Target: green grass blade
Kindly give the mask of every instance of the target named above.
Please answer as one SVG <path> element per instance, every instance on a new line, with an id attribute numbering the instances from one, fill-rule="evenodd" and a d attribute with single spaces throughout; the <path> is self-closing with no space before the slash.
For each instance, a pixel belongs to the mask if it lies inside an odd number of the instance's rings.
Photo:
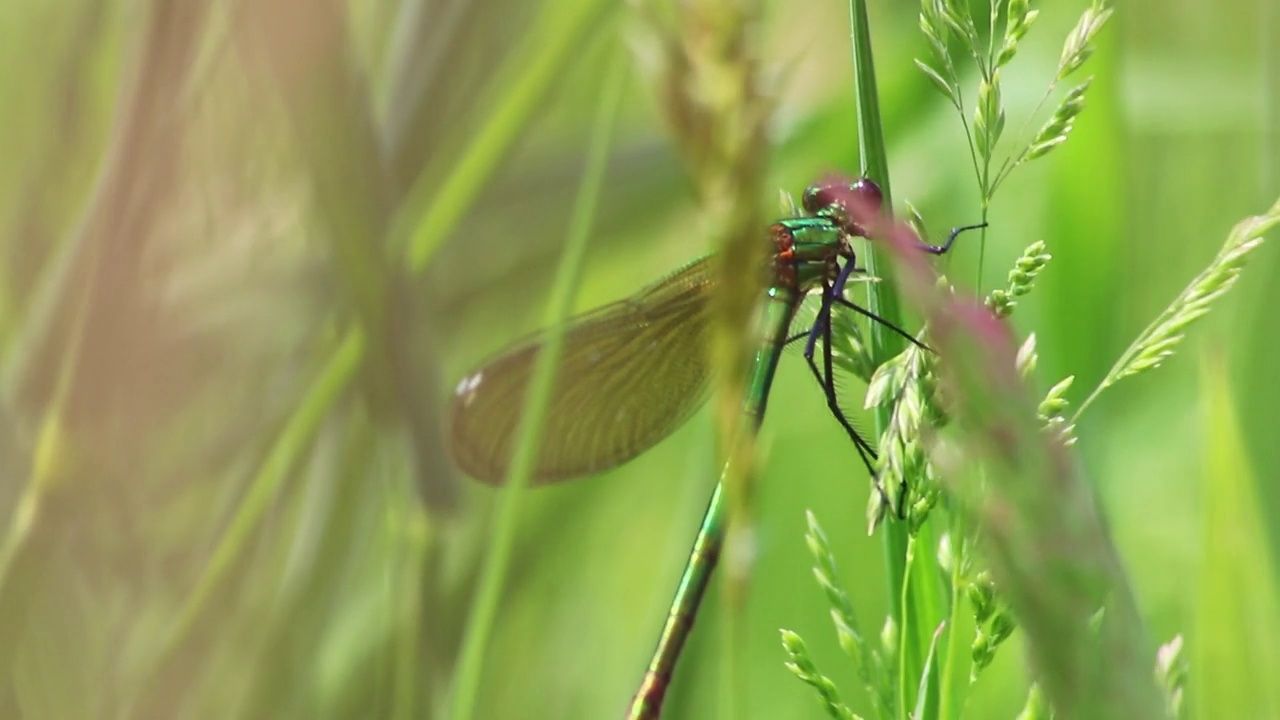
<path id="1" fill-rule="evenodd" d="M 936 689 L 929 687 L 934 675 L 931 671 L 933 667 L 937 653 L 938 642 L 946 627 L 945 623 L 941 623 L 934 631 L 926 657 L 924 669 L 920 676 L 919 686 L 916 695 L 917 699 L 915 708 L 911 716 L 912 720 L 919 720 L 930 717 L 937 717 L 938 711 L 936 705 L 938 694 Z"/>
<path id="2" fill-rule="evenodd" d="M 612 67 L 606 75 L 600 110 L 588 149 L 587 164 L 573 212 L 568 238 L 555 281 L 549 312 L 552 318 L 533 372 L 525 405 L 526 412 L 517 435 L 510 474 L 498 508 L 492 540 L 487 552 L 477 593 L 467 624 L 449 714 L 455 720 L 468 720 L 474 716 L 483 661 L 511 554 L 522 491 L 528 483 L 535 463 L 539 440 L 561 351 L 565 327 L 578 286 L 590 229 L 607 161 L 611 138 L 627 83 L 628 68 L 625 56 L 615 51 Z"/>
<path id="3" fill-rule="evenodd" d="M 1023 708 L 1015 720 L 1050 720 L 1053 716 L 1051 711 L 1038 684 L 1033 683 L 1028 692 L 1028 696 Z"/>
<path id="4" fill-rule="evenodd" d="M 432 540 L 429 516 L 418 507 L 416 512 L 404 513 L 399 517 L 408 524 L 404 530 L 407 546 L 398 569 L 400 576 L 393 586 L 399 591 L 393 596 L 394 610 L 399 616 L 398 628 L 401 634 L 395 643 L 393 688 L 394 692 L 392 718 L 396 720 L 411 720 L 420 714 L 419 696 L 422 692 L 423 663 L 420 657 L 420 650 L 423 622 L 423 577 L 428 547 Z"/>
<path id="5" fill-rule="evenodd" d="M 437 249 L 471 206 L 482 189 L 568 63 L 581 48 L 595 22 L 615 4 L 595 0 L 578 0 L 562 18 L 556 14 L 562 9 L 548 2 L 540 26 L 546 29 L 531 31 L 527 46 L 511 55 L 509 67 L 514 78 L 507 86 L 510 90 L 502 97 L 485 124 L 476 131 L 461 159 L 439 188 L 431 187 L 422 178 L 409 193 L 409 200 L 404 207 L 409 213 L 426 204 L 425 213 L 413 225 L 405 248 L 408 267 L 414 276 L 421 273 Z M 409 218 L 398 218 L 407 223 Z"/>
<path id="6" fill-rule="evenodd" d="M 1259 479 L 1253 472 L 1231 393 L 1229 371 L 1222 358 L 1212 355 L 1202 369 L 1207 453 L 1207 463 L 1203 496 L 1203 554 L 1198 590 L 1190 683 L 1198 717 L 1280 717 L 1280 689 L 1263 669 L 1280 666 L 1280 596 L 1262 511 L 1265 505 L 1259 493 Z"/>
<path id="7" fill-rule="evenodd" d="M 323 422 L 358 372 L 364 349 L 364 337 L 357 329 L 348 332 L 281 432 L 248 488 L 247 495 L 238 507 L 203 573 L 186 599 L 178 619 L 157 656 L 142 676 L 153 685 L 160 685 L 157 675 L 163 673 L 190 638 L 218 587 L 241 558 L 247 546 L 249 538 L 308 448 Z M 150 687 L 143 691 L 163 692 L 163 688 Z"/>
<path id="8" fill-rule="evenodd" d="M 956 634 L 942 631 L 950 614 L 949 595 L 943 585 L 943 575 L 937 559 L 938 538 L 934 523 L 925 522 L 910 541 L 917 545 L 918 553 L 911 564 L 908 615 L 903 623 L 914 626 L 913 634 L 916 639 L 929 638 L 923 648 L 917 643 L 916 653 L 923 652 L 923 663 L 915 678 L 918 682 L 917 689 L 928 691 L 928 698 L 916 696 L 915 701 L 917 708 L 924 708 L 928 714 L 914 716 L 914 720 L 930 720 L 937 717 L 940 709 L 941 671 L 940 663 L 932 661 L 940 641 L 951 644 Z M 904 685 L 908 680 L 900 680 Z"/>
<path id="9" fill-rule="evenodd" d="M 898 680 L 896 707 L 898 720 L 911 720 L 908 709 L 913 704 L 909 693 L 913 686 L 913 679 L 919 678 L 920 674 L 912 665 L 914 655 L 910 641 L 917 621 L 916 614 L 912 612 L 912 594 L 914 587 L 912 581 L 912 572 L 917 544 L 915 538 L 908 536 L 904 564 L 904 577 L 900 592 L 897 616 L 902 619 L 899 625 Z"/>
<path id="10" fill-rule="evenodd" d="M 397 407 L 400 401 L 388 338 L 391 295 L 384 247 L 390 198 L 380 159 L 371 94 L 364 77 L 351 66 L 352 40 L 345 11 L 335 5 L 317 5 L 309 17 L 317 42 L 281 42 L 297 19 L 261 3 L 246 5 L 246 25 L 253 28 L 252 45 L 264 60 L 266 78 L 285 109 L 293 139 L 306 161 L 306 176 L 323 228 L 335 275 L 348 306 L 354 310 L 366 339 L 362 378 L 374 414 L 382 419 L 402 414 Z M 298 82 L 303 71 L 310 81 Z"/>
<path id="11" fill-rule="evenodd" d="M 74 456 L 74 446 L 66 430 L 66 407 L 73 385 L 77 358 L 81 352 L 84 322 L 88 313 L 89 288 L 79 288 L 79 296 L 75 301 L 71 346 L 67 348 L 59 368 L 56 388 L 42 417 L 33 455 L 28 480 L 11 518 L 10 524 L 0 545 L 0 601 L 13 593 L 23 593 L 22 589 L 14 590 L 14 570 L 28 550 L 41 524 L 42 509 L 49 494 L 66 479 L 69 469 L 68 456 Z M 8 631 L 0 623 L 0 637 L 8 637 Z"/>
<path id="12" fill-rule="evenodd" d="M 878 183 L 882 191 L 886 210 L 892 209 L 892 193 L 872 55 L 871 34 L 865 0 L 850 0 L 850 9 L 860 152 L 864 174 Z M 907 551 L 908 529 L 904 523 L 884 524 L 883 533 L 891 605 L 902 643 L 900 653 L 902 673 L 898 679 L 905 691 L 914 691 L 915 681 L 923 670 L 924 657 L 932 640 L 932 628 L 946 618 L 949 613 L 936 614 L 932 600 L 918 608 L 923 614 L 908 624 L 901 614 L 916 602 L 902 603 L 907 574 L 905 559 Z M 892 282 L 885 281 L 869 285 L 868 291 L 868 309 L 895 326 L 903 325 L 899 298 Z M 904 341 L 881 323 L 870 323 L 871 356 L 876 362 L 893 356 L 902 350 Z M 870 275 L 886 279 L 890 277 L 882 253 L 874 246 L 865 261 Z M 875 430 L 877 439 L 892 423 L 892 407 L 883 403 L 875 408 Z M 927 552 L 917 559 L 921 576 L 937 578 L 939 572 L 933 552 Z M 929 685 L 936 689 L 937 681 Z"/>
<path id="13" fill-rule="evenodd" d="M 854 58 L 855 94 L 858 111 L 858 127 L 859 149 L 863 174 L 874 180 L 882 191 L 886 209 L 892 206 L 892 200 L 887 155 L 882 124 L 872 50 L 870 25 L 865 0 L 850 0 L 851 38 Z M 897 312 L 897 294 L 884 292 L 878 311 L 874 305 L 870 308 L 885 317 L 884 312 L 892 309 L 896 318 Z M 868 274 L 877 277 L 882 277 L 871 263 L 875 257 L 868 259 Z"/>
<path id="14" fill-rule="evenodd" d="M 871 34 L 865 1 L 850 0 L 850 15 L 855 77 L 855 99 L 858 110 L 858 131 L 862 172 L 873 179 L 881 188 L 886 208 L 893 206 L 887 155 L 881 124 L 871 48 Z M 883 531 L 886 563 L 888 569 L 890 606 L 896 623 L 901 627 L 900 600 L 905 577 L 906 529 L 890 522 Z M 901 314 L 896 289 L 889 282 L 879 282 L 868 286 L 868 309 L 891 323 L 900 324 Z M 879 323 L 871 323 L 869 327 L 870 351 L 873 362 L 878 362 L 900 350 L 900 340 Z M 875 434 L 877 439 L 891 423 L 892 408 L 882 405 L 875 408 Z M 883 278 L 885 266 L 879 253 L 873 248 L 865 260 L 869 275 Z"/>
<path id="15" fill-rule="evenodd" d="M 939 684 L 938 716 L 944 720 L 954 720 L 959 717 L 965 702 L 969 683 L 968 658 L 963 654 L 964 644 L 959 640 L 962 614 L 966 611 L 962 593 L 965 582 L 963 574 L 963 560 L 971 551 L 964 546 L 968 543 L 964 529 L 964 524 L 958 513 L 952 512 L 947 543 L 948 563 L 940 563 L 948 570 L 949 590 L 949 611 Z"/>

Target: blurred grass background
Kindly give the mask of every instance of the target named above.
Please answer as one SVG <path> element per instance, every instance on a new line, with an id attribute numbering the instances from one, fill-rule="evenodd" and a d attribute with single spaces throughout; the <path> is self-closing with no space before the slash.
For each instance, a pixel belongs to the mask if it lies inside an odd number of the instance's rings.
<path id="1" fill-rule="evenodd" d="M 0 718 L 181 717 L 434 717 L 443 708 L 496 493 L 453 474 L 437 438 L 451 384 L 474 364 L 539 324 L 580 176 L 606 55 L 633 35 L 635 16 L 613 0 L 381 2 L 79 0 L 0 4 L 0 326 L 4 403 L 0 411 L 0 515 L 5 523 L 0 582 Z M 1066 147 L 1020 171 L 995 201 L 983 280 L 990 289 L 1029 242 L 1043 238 L 1056 258 L 1014 318 L 1020 332 L 1037 332 L 1041 390 L 1072 373 L 1079 402 L 1136 334 L 1213 255 L 1234 222 L 1271 204 L 1280 185 L 1279 13 L 1266 1 L 1123 3 L 1087 70 L 1097 76 L 1086 110 Z M 1155 639 L 1185 633 L 1193 662 L 1188 705 L 1195 716 L 1273 717 L 1279 707 L 1264 679 L 1280 671 L 1273 639 L 1280 459 L 1275 430 L 1279 249 L 1263 246 L 1236 291 L 1165 367 L 1104 395 L 1078 428 L 1080 457 L 1105 504 Z M 606 476 L 529 492 L 482 682 L 479 718 L 616 718 L 640 678 L 717 469 L 707 411 L 649 453 Z M 836 644 L 803 540 L 806 507 L 819 512 L 868 631 L 887 611 L 881 542 L 862 531 L 867 488 L 858 460 L 796 356 L 784 360 L 760 439 L 759 549 L 738 666 L 747 675 L 749 717 L 821 717 L 810 691 L 783 669 L 777 627 L 795 628 L 856 707 L 868 707 Z M 691 190 L 660 118 L 642 44 L 603 192 L 579 308 L 620 298 L 708 249 Z M 857 169 L 846 3 L 766 3 L 758 52 L 777 95 L 768 186 L 796 193 L 825 171 Z M 877 61 L 896 195 L 916 203 L 935 229 L 973 221 L 978 200 L 958 120 L 910 61 L 925 54 L 913 3 L 874 3 Z M 1038 99 L 1083 3 L 1048 3 L 1003 83 L 1011 133 Z M 716 695 L 718 588 L 714 585 L 667 703 L 670 718 L 710 717 Z M 1016 635 L 973 690 L 970 717 L 1013 717 L 1022 706 L 1027 679 Z M 963 245 L 944 265 L 949 277 L 973 284 L 978 248 Z M 404 248 L 425 241 L 420 268 Z"/>

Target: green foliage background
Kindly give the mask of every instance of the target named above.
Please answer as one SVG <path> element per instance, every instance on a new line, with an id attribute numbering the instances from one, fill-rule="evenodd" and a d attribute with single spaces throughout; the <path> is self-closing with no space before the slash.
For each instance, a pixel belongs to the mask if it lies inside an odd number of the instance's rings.
<path id="1" fill-rule="evenodd" d="M 5 370 L 0 425 L 0 512 L 7 528 L 0 582 L 0 717 L 433 717 L 442 712 L 497 493 L 453 474 L 438 445 L 438 418 L 453 381 L 492 352 L 544 322 L 544 301 L 567 228 L 606 61 L 635 31 L 633 11 L 615 2 L 352 2 L 329 13 L 329 3 L 82 0 L 60 3 L 0 3 L 0 348 Z M 1040 393 L 1070 373 L 1078 403 L 1140 330 L 1209 261 L 1236 220 L 1269 207 L 1280 187 L 1280 12 L 1265 1 L 1121 3 L 1086 71 L 1097 77 L 1067 145 L 1019 172 L 994 203 L 982 284 L 989 290 L 1029 242 L 1045 239 L 1055 259 L 1013 319 L 1020 332 L 1038 333 Z M 1165 367 L 1106 393 L 1078 428 L 1078 454 L 1105 507 L 1155 639 L 1185 634 L 1192 662 L 1187 705 L 1193 717 L 1277 717 L 1275 636 L 1280 460 L 1276 429 L 1280 249 L 1264 245 L 1234 292 Z M 591 718 L 620 716 L 645 664 L 717 470 L 710 413 L 704 412 L 653 451 L 605 476 L 528 492 L 481 683 L 479 718 Z M 784 360 L 761 434 L 762 470 L 756 506 L 759 545 L 738 659 L 749 718 L 821 717 L 810 691 L 784 670 L 777 628 L 794 628 L 855 707 L 868 707 L 833 634 L 803 539 L 807 507 L 818 513 L 869 628 L 888 611 L 881 541 L 864 535 L 865 474 L 797 354 Z M 643 41 L 602 194 L 578 305 L 582 310 L 625 295 L 709 249 L 695 199 L 658 113 Z M 820 173 L 858 168 L 846 3 L 767 3 L 757 47 L 777 96 L 767 185 L 797 193 Z M 978 199 L 958 119 L 910 60 L 926 54 L 912 2 L 873 5 L 877 65 L 896 196 L 910 198 L 935 229 L 973 221 Z M 1047 3 L 1003 83 L 1011 133 L 1038 99 L 1083 3 Z M 719 589 L 714 585 L 667 703 L 671 718 L 711 718 L 717 693 Z M 352 321 L 384 315 L 403 341 L 391 352 L 367 333 L 365 373 L 315 406 L 305 403 Z M 1027 678 L 1017 633 L 973 689 L 969 717 L 1013 717 L 1023 705 Z M 944 270 L 963 285 L 975 283 L 977 248 L 962 242 Z M 400 280 L 404 242 L 432 234 L 425 269 Z M 446 195 L 459 167 L 477 168 L 474 203 Z M 563 56 L 521 113 L 535 59 Z M 243 523 L 237 509 L 260 496 L 262 513 Z"/>

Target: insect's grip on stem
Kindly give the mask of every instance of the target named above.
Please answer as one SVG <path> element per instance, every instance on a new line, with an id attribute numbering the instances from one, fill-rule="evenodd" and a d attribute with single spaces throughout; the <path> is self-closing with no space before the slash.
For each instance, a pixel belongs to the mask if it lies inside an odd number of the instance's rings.
<path id="1" fill-rule="evenodd" d="M 981 223 L 958 227 L 951 230 L 945 242 L 941 245 L 933 245 L 920 240 L 919 249 L 927 253 L 935 255 L 942 255 L 948 252 L 957 237 L 962 233 L 971 230 L 986 228 L 989 223 L 983 222 Z"/>

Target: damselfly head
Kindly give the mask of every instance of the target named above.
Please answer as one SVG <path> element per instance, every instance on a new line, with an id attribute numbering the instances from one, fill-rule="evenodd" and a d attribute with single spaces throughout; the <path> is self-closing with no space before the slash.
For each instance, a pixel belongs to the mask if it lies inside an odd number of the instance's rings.
<path id="1" fill-rule="evenodd" d="M 845 231 L 851 235 L 865 237 L 868 233 L 863 224 L 854 219 L 866 217 L 869 211 L 878 211 L 883 201 L 882 192 L 876 183 L 864 177 L 853 180 L 840 176 L 831 176 L 810 186 L 803 195 L 803 207 L 808 214 L 832 217 L 838 220 Z"/>

